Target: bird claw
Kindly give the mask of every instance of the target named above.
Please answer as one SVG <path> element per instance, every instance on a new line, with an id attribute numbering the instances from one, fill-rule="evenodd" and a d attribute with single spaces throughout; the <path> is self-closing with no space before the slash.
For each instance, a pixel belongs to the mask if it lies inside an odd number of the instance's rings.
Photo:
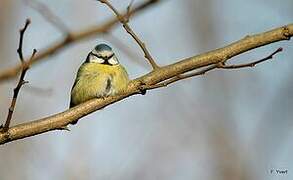
<path id="1" fill-rule="evenodd" d="M 138 88 L 140 92 L 140 94 L 145 95 L 147 90 L 146 88 L 145 90 L 145 86 L 146 84 L 142 81 L 140 81 L 140 86 Z"/>
<path id="2" fill-rule="evenodd" d="M 145 95 L 147 90 L 143 88 L 139 88 L 140 93 L 143 95 Z"/>

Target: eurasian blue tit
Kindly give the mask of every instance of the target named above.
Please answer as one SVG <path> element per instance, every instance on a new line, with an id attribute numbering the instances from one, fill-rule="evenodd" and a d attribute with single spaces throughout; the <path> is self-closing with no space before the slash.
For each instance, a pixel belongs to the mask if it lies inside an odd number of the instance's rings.
<path id="1" fill-rule="evenodd" d="M 87 57 L 85 62 L 81 65 L 78 71 L 74 84 L 72 88 L 71 95 L 70 107 L 72 107 L 93 98 L 101 98 L 109 96 L 116 95 L 122 93 L 128 85 L 129 79 L 128 75 L 125 69 L 119 62 L 115 54 L 112 50 L 112 48 L 105 44 L 99 44 L 89 53 Z"/>

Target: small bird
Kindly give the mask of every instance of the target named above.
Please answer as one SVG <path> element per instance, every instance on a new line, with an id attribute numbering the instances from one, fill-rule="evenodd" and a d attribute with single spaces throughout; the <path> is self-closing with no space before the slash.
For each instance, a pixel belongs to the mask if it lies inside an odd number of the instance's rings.
<path id="1" fill-rule="evenodd" d="M 85 62 L 81 65 L 79 69 L 73 86 L 71 92 L 71 96 L 70 107 L 73 107 L 90 99 L 97 98 L 101 98 L 109 96 L 116 95 L 122 93 L 128 85 L 129 79 L 127 72 L 123 66 L 119 62 L 116 56 L 111 47 L 105 44 L 99 44 L 90 52 L 87 57 Z"/>

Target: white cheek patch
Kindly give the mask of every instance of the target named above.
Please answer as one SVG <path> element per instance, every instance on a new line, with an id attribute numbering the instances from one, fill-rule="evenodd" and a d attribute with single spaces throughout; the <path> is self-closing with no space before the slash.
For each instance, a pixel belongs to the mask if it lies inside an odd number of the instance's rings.
<path id="1" fill-rule="evenodd" d="M 101 58 L 99 58 L 93 55 L 90 55 L 89 60 L 90 62 L 95 63 L 100 63 L 100 64 L 104 63 L 105 60 Z"/>
<path id="2" fill-rule="evenodd" d="M 116 57 L 114 56 L 108 60 L 108 63 L 112 65 L 117 65 L 119 63 Z"/>

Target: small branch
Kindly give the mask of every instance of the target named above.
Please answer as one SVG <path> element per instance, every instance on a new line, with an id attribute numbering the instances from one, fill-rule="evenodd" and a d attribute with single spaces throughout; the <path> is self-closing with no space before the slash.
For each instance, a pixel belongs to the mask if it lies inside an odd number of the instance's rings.
<path id="1" fill-rule="evenodd" d="M 24 61 L 23 56 L 23 50 L 22 52 L 24 34 L 27 28 L 30 23 L 30 20 L 28 19 L 27 18 L 24 28 L 20 30 L 20 35 L 19 46 L 17 50 L 20 60 L 22 64 L 22 69 L 20 77 L 17 85 L 14 89 L 13 97 L 9 109 L 6 121 L 3 128 L 3 132 L 7 132 L 9 128 L 11 121 L 12 117 L 15 107 L 18 95 L 21 88 L 25 83 L 28 83 L 28 81 L 25 81 L 24 78 L 26 73 L 29 68 L 29 65 Z M 31 59 L 33 58 L 36 52 L 36 50 L 34 49 L 32 54 Z"/>
<path id="2" fill-rule="evenodd" d="M 70 36 L 70 31 L 69 29 L 63 21 L 48 8 L 47 5 L 44 4 L 38 1 L 34 0 L 25 0 L 25 3 L 32 8 L 38 12 L 41 16 L 50 23 L 56 28 L 61 31 L 64 35 L 69 36 Z"/>
<path id="3" fill-rule="evenodd" d="M 268 60 L 272 59 L 274 55 L 284 50 L 281 47 L 279 48 L 272 53 L 266 57 L 259 60 L 248 63 L 236 65 L 225 65 L 225 63 L 220 63 L 218 64 L 218 68 L 227 69 L 236 69 L 249 67 L 253 67 L 258 64 Z"/>
<path id="4" fill-rule="evenodd" d="M 146 47 L 145 43 L 143 43 L 128 24 L 129 19 L 127 17 L 129 13 L 126 13 L 126 18 L 120 14 L 116 8 L 107 0 L 98 0 L 98 1 L 107 5 L 114 13 L 117 17 L 117 18 L 121 23 L 128 34 L 132 35 L 131 36 L 137 43 L 140 47 L 144 53 L 145 54 L 145 58 L 147 59 L 154 70 L 158 69 L 159 67 L 156 63 L 152 57 L 150 53 Z"/>

